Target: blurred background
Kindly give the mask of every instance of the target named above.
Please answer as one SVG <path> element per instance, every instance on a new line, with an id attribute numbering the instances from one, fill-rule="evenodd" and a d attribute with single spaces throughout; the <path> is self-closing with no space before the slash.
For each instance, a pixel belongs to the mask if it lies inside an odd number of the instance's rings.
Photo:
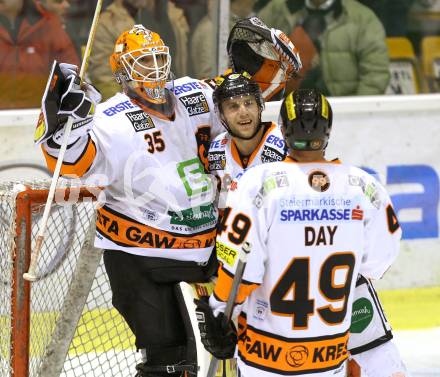
<path id="1" fill-rule="evenodd" d="M 301 52 L 304 65 L 301 78 L 290 83 L 290 88 L 302 86 L 316 86 L 329 96 L 414 94 L 439 92 L 440 78 L 440 0 L 200 0 L 105 0 L 88 74 L 90 80 L 108 97 L 117 86 L 113 84 L 108 60 L 116 36 L 135 23 L 141 23 L 160 34 L 171 50 L 173 58 L 173 71 L 176 77 L 187 75 L 197 78 L 213 77 L 227 67 L 228 59 L 224 48 L 229 30 L 236 20 L 254 15 L 258 16 L 269 25 L 285 32 Z M 52 59 L 79 64 L 85 46 L 95 6 L 95 1 L 67 0 L 0 0 L 0 109 L 16 109 L 38 107 Z"/>

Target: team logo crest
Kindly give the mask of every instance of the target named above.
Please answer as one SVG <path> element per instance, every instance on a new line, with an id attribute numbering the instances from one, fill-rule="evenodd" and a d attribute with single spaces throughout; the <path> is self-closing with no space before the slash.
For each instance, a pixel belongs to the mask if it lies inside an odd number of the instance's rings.
<path id="1" fill-rule="evenodd" d="M 328 176 L 325 172 L 321 171 L 314 171 L 310 173 L 308 178 L 308 182 L 311 188 L 318 192 L 322 192 L 327 191 L 330 186 L 330 181 Z"/>
<path id="2" fill-rule="evenodd" d="M 291 367 L 296 368 L 297 368 L 303 365 L 307 361 L 309 354 L 308 350 L 305 346 L 299 345 L 301 346 L 296 346 L 292 347 L 287 351 L 286 356 L 286 361 Z"/>
<path id="3" fill-rule="evenodd" d="M 322 148 L 322 146 L 323 142 L 320 140 L 314 140 L 310 142 L 310 147 L 314 150 L 318 150 Z"/>

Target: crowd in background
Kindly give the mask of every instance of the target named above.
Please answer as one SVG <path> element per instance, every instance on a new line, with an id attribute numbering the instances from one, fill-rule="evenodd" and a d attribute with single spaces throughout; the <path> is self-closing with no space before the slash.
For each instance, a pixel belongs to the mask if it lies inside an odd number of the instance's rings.
<path id="1" fill-rule="evenodd" d="M 315 87 L 329 96 L 394 94 L 407 94 L 439 91 L 440 63 L 440 0 L 230 0 L 230 28 L 237 19 L 257 15 L 270 26 L 283 30 L 299 49 L 304 66 L 299 76 L 289 83 L 290 88 Z M 77 0 L 0 0 L 0 109 L 29 108 L 39 107 L 49 71 L 54 59 L 79 65 L 87 40 L 96 2 Z M 117 90 L 108 62 L 116 37 L 135 23 L 140 23 L 159 33 L 170 49 L 173 60 L 172 70 L 176 77 L 189 75 L 200 79 L 217 75 L 218 46 L 218 0 L 104 0 L 103 9 L 97 31 L 87 76 L 98 88 L 105 99 Z"/>

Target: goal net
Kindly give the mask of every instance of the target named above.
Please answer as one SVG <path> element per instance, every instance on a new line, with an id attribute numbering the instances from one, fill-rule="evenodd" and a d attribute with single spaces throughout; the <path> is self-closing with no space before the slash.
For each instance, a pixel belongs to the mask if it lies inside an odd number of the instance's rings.
<path id="1" fill-rule="evenodd" d="M 59 184 L 48 222 L 45 240 L 38 260 L 37 281 L 29 283 L 22 278 L 28 267 L 48 193 L 49 182 L 14 182 L 0 183 L 0 377 L 119 376 L 134 376 L 138 356 L 135 351 L 134 337 L 122 318 L 111 305 L 111 290 L 102 260 L 102 251 L 93 247 L 96 196 L 97 188 L 73 187 L 61 180 Z"/>

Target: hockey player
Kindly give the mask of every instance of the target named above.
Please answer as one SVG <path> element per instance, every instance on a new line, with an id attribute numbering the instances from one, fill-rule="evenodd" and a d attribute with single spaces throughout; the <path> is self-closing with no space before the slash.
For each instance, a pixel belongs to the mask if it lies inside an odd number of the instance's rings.
<path id="1" fill-rule="evenodd" d="M 333 161 L 325 160 L 324 155 L 331 129 L 332 111 L 325 97 L 312 90 L 290 94 L 283 102 L 281 111 L 282 129 L 291 152 L 285 161 L 255 167 L 242 176 L 228 196 L 226 209 L 220 224 L 217 242 L 217 253 L 222 263 L 216 288 L 210 299 L 210 308 L 205 301 L 198 302 L 198 311 L 204 314 L 205 322 L 200 324 L 203 342 L 208 350 L 222 359 L 234 355 L 234 335 L 230 324 L 221 323 L 222 316 L 214 317 L 224 309 L 237 260 L 238 248 L 245 239 L 253 245 L 239 293 L 237 301 L 244 304 L 239 318 L 238 347 L 239 368 L 242 376 L 266 376 L 290 374 L 309 376 L 346 376 L 347 346 L 356 276 L 360 274 L 368 278 L 380 278 L 397 255 L 401 231 L 388 196 L 382 186 L 362 170 Z M 402 369 L 384 363 L 381 358 L 383 371 L 369 376 L 391 376 Z M 380 331 L 375 312 L 372 335 L 374 340 Z M 369 363 L 379 364 L 370 358 Z"/>
<path id="2" fill-rule="evenodd" d="M 123 32 L 117 40 L 110 62 L 115 79 L 123 90 L 95 108 L 99 95 L 90 84 L 78 85 L 76 68 L 67 64 L 55 65 L 45 98 L 44 122 L 40 122 L 35 138 L 42 146 L 48 167 L 53 170 L 63 136 L 66 116 L 74 116 L 74 121 L 61 173 L 79 176 L 85 179 L 98 174 L 106 176 L 105 188 L 106 202 L 97 212 L 95 246 L 105 249 L 104 260 L 113 293 L 113 305 L 123 316 L 136 338 L 136 347 L 142 351 L 143 362 L 137 366 L 137 377 L 197 375 L 197 361 L 189 356 L 183 313 L 179 313 L 175 283 L 182 281 L 191 282 L 204 282 L 216 271 L 216 259 L 212 252 L 216 233 L 217 211 L 213 204 L 213 185 L 205 174 L 202 162 L 205 158 L 211 137 L 219 133 L 222 128 L 212 110 L 212 89 L 203 82 L 187 77 L 170 81 L 171 55 L 158 34 L 136 24 L 133 29 Z"/>
<path id="3" fill-rule="evenodd" d="M 232 67 L 239 72 L 253 72 L 252 79 L 257 81 L 264 95 L 266 101 L 274 100 L 284 93 L 285 84 L 282 79 L 294 75 L 302 63 L 293 46 L 286 43 L 280 43 L 278 38 L 273 38 L 274 35 L 282 35 L 281 32 L 269 28 L 256 17 L 237 21 L 231 31 L 227 45 Z M 398 349 L 392 341 L 391 327 L 386 318 L 373 285 L 369 280 L 359 276 L 356 286 L 354 300 L 354 321 L 348 346 L 352 358 L 349 364 L 349 377 L 360 377 L 360 369 L 365 373 L 361 377 L 390 377 L 395 373 L 401 373 L 401 377 L 410 377 L 400 357 Z M 229 131 L 219 135 L 211 144 L 208 157 L 210 170 L 219 180 L 221 186 L 218 206 L 223 209 L 229 187 L 234 187 L 241 176 L 248 168 L 263 163 L 281 159 L 279 153 L 285 146 L 279 129 L 275 128 L 261 136 L 261 132 L 249 140 L 244 140 L 230 132 L 234 126 L 225 124 L 226 118 L 220 113 L 223 125 Z M 228 79 L 214 93 L 213 97 L 218 109 L 222 99 L 230 97 L 234 92 L 233 85 L 229 94 Z M 358 315 L 358 304 L 366 302 L 372 307 L 373 319 L 366 328 L 363 324 L 362 315 Z M 243 154 L 238 152 L 245 148 L 248 152 L 244 159 L 250 160 L 247 164 L 243 164 Z"/>
<path id="4" fill-rule="evenodd" d="M 224 208 L 227 192 L 233 184 L 233 179 L 238 180 L 245 171 L 253 166 L 268 162 L 281 161 L 285 158 L 286 154 L 285 144 L 279 127 L 273 122 L 261 122 L 261 114 L 264 107 L 264 103 L 259 85 L 252 80 L 247 72 L 240 73 L 229 73 L 216 79 L 218 85 L 213 94 L 214 105 L 223 125 L 227 131 L 217 136 L 211 143 L 208 155 L 209 171 L 217 177 L 220 187 L 220 194 L 218 204 L 219 208 Z"/>

